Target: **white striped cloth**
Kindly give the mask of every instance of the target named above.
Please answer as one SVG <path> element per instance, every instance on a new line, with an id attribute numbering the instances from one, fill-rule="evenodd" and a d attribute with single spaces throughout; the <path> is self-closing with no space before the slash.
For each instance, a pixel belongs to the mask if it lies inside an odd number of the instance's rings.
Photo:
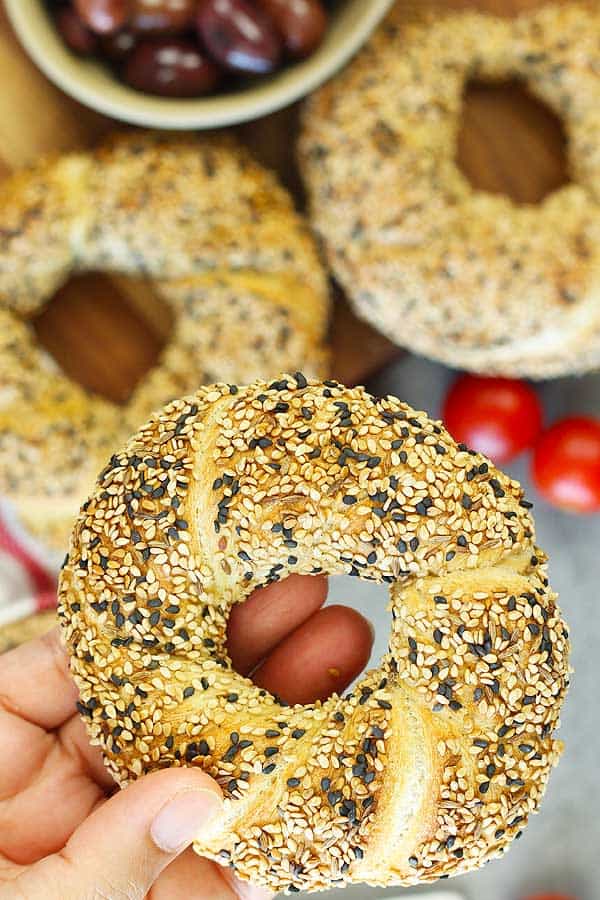
<path id="1" fill-rule="evenodd" d="M 28 617 L 36 612 L 56 607 L 56 581 L 60 560 L 26 533 L 20 524 L 9 503 L 0 499 L 0 627 Z"/>

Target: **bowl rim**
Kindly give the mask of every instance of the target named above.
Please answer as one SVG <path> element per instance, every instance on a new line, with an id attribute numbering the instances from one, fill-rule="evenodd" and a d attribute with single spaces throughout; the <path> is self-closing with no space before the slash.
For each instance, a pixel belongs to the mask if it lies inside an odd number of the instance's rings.
<path id="1" fill-rule="evenodd" d="M 314 90 L 347 62 L 367 39 L 396 0 L 363 0 L 356 5 L 355 20 L 342 40 L 326 42 L 309 58 L 284 69 L 255 87 L 226 95 L 180 100 L 146 95 L 135 91 L 111 77 L 98 77 L 99 63 L 79 58 L 65 46 L 42 6 L 42 0 L 4 0 L 9 20 L 27 52 L 45 75 L 66 93 L 87 106 L 110 117 L 141 126 L 175 129 L 220 127 L 245 122 L 266 115 L 292 103 Z"/>

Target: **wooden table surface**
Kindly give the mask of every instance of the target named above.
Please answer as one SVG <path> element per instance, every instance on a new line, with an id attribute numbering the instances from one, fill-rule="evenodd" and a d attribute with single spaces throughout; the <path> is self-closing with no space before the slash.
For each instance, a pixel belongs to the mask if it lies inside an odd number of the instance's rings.
<path id="1" fill-rule="evenodd" d="M 147 282 L 90 274 L 72 279 L 33 322 L 40 340 L 72 377 L 120 403 L 126 400 L 133 386 L 156 359 L 169 333 L 170 323 L 167 313 Z M 516 84 L 470 86 L 466 98 L 457 160 L 476 188 L 507 193 L 519 202 L 536 202 L 567 179 L 565 138 L 559 121 Z M 0 9 L 0 74 L 3 86 L 0 92 L 0 176 L 44 153 L 90 145 L 115 124 L 65 97 L 42 76 L 21 50 Z M 332 320 L 333 376 L 349 383 L 361 382 L 403 352 L 354 316 L 341 296 L 337 296 Z M 293 138 L 297 125 L 297 108 L 292 108 L 237 129 L 261 160 L 277 170 L 301 203 L 301 187 L 294 163 Z M 539 0 L 444 0 L 446 8 L 476 8 L 504 15 L 541 5 Z"/>

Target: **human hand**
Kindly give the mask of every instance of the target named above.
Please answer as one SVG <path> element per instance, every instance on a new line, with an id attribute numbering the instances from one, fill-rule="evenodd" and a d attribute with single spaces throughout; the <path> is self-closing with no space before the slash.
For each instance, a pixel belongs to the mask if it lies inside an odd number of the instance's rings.
<path id="1" fill-rule="evenodd" d="M 69 674 L 68 661 L 56 630 L 0 657 L 0 899 L 55 900 L 141 900 L 147 896 L 153 900 L 262 900 L 269 895 L 237 880 L 232 872 L 196 855 L 189 846 L 211 819 L 221 814 L 222 802 L 218 785 L 197 767 L 167 769 L 144 777 L 120 792 L 103 765 L 99 749 L 91 747 L 74 705 L 78 694 Z M 373 641 L 371 626 L 353 610 L 334 606 L 321 609 L 328 591 L 325 578 L 293 576 L 258 592 L 231 612 L 229 628 L 229 650 L 235 669 L 245 674 L 255 671 L 252 680 L 292 703 L 305 703 L 345 689 L 367 663 Z"/>

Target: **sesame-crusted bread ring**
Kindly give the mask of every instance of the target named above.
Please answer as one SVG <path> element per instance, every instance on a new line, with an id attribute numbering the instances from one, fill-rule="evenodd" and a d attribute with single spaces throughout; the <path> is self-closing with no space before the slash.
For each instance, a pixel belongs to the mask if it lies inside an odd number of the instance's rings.
<path id="1" fill-rule="evenodd" d="M 329 306 L 327 282 L 314 243 L 288 194 L 243 148 L 228 137 L 161 136 L 148 133 L 126 133 L 112 138 L 95 152 L 67 155 L 20 173 L 0 185 L 1 230 L 0 235 L 0 493 L 13 500 L 22 519 L 37 536 L 64 553 L 75 515 L 105 460 L 157 407 L 216 379 L 242 383 L 284 368 L 303 368 L 318 376 L 326 375 L 325 339 Z M 124 407 L 82 389 L 61 371 L 38 343 L 26 317 L 40 309 L 75 268 L 149 275 L 172 314 L 174 328 L 156 366 L 141 380 Z"/>
<path id="2" fill-rule="evenodd" d="M 537 808 L 561 746 L 553 737 L 568 680 L 568 635 L 546 577 L 544 556 L 535 546 L 532 520 L 520 487 L 483 458 L 456 444 L 442 427 L 391 396 L 377 401 L 360 388 L 350 390 L 333 382 L 308 382 L 300 373 L 241 388 L 218 384 L 169 405 L 110 459 L 77 522 L 60 583 L 59 615 L 80 695 L 80 709 L 94 743 L 101 746 L 109 770 L 122 786 L 146 772 L 168 766 L 198 765 L 217 779 L 226 797 L 226 819 L 195 849 L 273 891 L 317 890 L 347 883 L 410 884 L 469 871 L 502 852 Z M 347 573 L 390 585 L 394 621 L 389 648 L 378 670 L 368 672 L 348 695 L 293 708 L 233 671 L 225 643 L 229 609 L 257 588 L 291 574 Z"/>
<path id="3" fill-rule="evenodd" d="M 398 344 L 459 368 L 511 375 L 551 377 L 593 369 L 600 364 L 600 4 L 578 2 L 546 7 L 510 20 L 475 12 L 417 11 L 400 1 L 353 64 L 309 99 L 304 115 L 299 155 L 309 193 L 312 221 L 323 241 L 330 267 L 347 292 L 356 311 Z M 563 119 L 568 137 L 571 183 L 548 196 L 540 205 L 518 205 L 507 197 L 475 190 L 455 163 L 464 85 L 471 79 L 499 79 L 519 78 Z"/>
<path id="4" fill-rule="evenodd" d="M 37 638 L 49 631 L 56 622 L 56 615 L 54 610 L 46 610 L 29 615 L 25 618 L 7 624 L 0 627 L 0 654 L 8 651 L 26 642 Z"/>

